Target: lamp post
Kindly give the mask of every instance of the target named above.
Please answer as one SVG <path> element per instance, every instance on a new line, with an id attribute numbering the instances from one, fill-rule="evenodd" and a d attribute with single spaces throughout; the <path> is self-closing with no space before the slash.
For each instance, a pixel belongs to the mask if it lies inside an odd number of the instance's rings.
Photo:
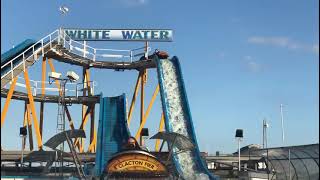
<path id="1" fill-rule="evenodd" d="M 241 171 L 241 166 L 240 162 L 241 164 L 240 155 L 240 142 L 242 141 L 243 137 L 243 131 L 242 129 L 238 129 L 237 128 L 235 137 L 238 141 L 238 171 Z"/>
<path id="2" fill-rule="evenodd" d="M 68 81 L 73 82 L 77 81 L 79 78 L 79 77 L 76 73 L 72 71 L 68 71 L 66 77 L 67 78 L 61 78 L 61 73 L 54 72 L 50 72 L 48 73 L 49 79 L 49 84 L 52 84 L 53 81 L 60 81 L 59 101 L 58 108 L 57 127 L 57 133 L 64 132 L 65 130 L 65 105 L 66 107 L 65 98 L 65 93 L 66 89 L 65 88 L 66 84 Z M 60 168 L 61 176 L 63 176 L 63 159 L 64 145 L 64 141 L 60 146 L 60 157 L 61 161 L 60 162 Z"/>

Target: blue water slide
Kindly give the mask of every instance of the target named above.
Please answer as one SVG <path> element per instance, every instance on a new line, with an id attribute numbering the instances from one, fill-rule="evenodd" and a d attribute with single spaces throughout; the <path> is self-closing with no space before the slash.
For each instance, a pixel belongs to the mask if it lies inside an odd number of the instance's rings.
<path id="1" fill-rule="evenodd" d="M 14 67 L 19 64 L 23 59 L 23 55 L 22 57 L 21 53 L 25 52 L 25 58 L 29 57 L 33 53 L 33 49 L 31 48 L 30 47 L 34 45 L 36 42 L 36 41 L 31 39 L 27 39 L 19 44 L 18 45 L 2 54 L 1 53 L 1 75 L 2 75 L 10 70 L 11 66 L 11 64 L 5 65 L 7 66 L 2 67 L 4 65 L 8 62 L 13 59 L 13 67 Z M 41 43 L 39 43 L 35 45 L 35 50 L 37 50 L 37 48 L 41 47 Z M 15 59 L 13 58 L 17 58 Z M 29 48 L 31 49 L 28 49 Z M 18 56 L 20 57 L 17 57 Z"/>
<path id="2" fill-rule="evenodd" d="M 173 149 L 173 160 L 177 171 L 183 179 L 189 180 L 194 179 L 212 179 L 214 180 L 218 178 L 208 171 L 206 164 L 202 159 L 200 155 L 191 115 L 184 83 L 182 75 L 181 68 L 178 58 L 174 56 L 172 59 L 160 59 L 156 56 L 155 59 L 157 64 L 158 78 L 159 82 L 162 105 L 165 117 L 165 126 L 167 132 L 173 132 L 181 134 L 187 137 L 194 143 L 195 147 L 194 149 L 185 152 L 181 152 L 176 148 Z"/>
<path id="3" fill-rule="evenodd" d="M 119 152 L 123 150 L 123 146 L 127 141 L 130 136 L 130 133 L 127 125 L 126 104 L 126 97 L 124 93 L 122 95 L 114 97 L 101 97 L 100 102 L 100 111 L 98 127 L 98 133 L 96 154 L 95 167 L 95 175 L 99 176 L 103 173 L 105 166 L 106 168 L 107 163 L 114 154 Z"/>

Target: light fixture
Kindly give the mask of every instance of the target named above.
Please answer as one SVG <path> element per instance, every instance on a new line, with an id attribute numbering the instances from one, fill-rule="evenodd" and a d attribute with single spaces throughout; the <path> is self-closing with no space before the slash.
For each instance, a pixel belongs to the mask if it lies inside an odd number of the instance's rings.
<path id="1" fill-rule="evenodd" d="M 58 79 L 60 79 L 62 74 L 61 73 L 53 72 L 49 72 L 48 74 L 49 78 Z"/>
<path id="2" fill-rule="evenodd" d="M 79 78 L 79 76 L 73 71 L 68 71 L 67 74 L 66 74 L 70 81 L 74 82 L 78 80 Z"/>

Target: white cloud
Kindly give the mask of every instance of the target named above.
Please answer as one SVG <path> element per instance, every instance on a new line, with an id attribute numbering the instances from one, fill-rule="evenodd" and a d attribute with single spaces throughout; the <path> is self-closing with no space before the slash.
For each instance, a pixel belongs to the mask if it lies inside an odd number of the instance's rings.
<path id="1" fill-rule="evenodd" d="M 248 55 L 243 58 L 246 60 L 252 60 L 252 56 Z"/>
<path id="2" fill-rule="evenodd" d="M 257 36 L 253 36 L 248 38 L 248 42 L 252 44 L 262 44 L 274 46 L 278 47 L 287 48 L 293 50 L 302 50 L 317 53 L 315 54 L 319 54 L 319 46 L 318 44 L 312 45 L 296 41 L 293 40 L 288 37 L 280 37 L 282 36 L 276 37 L 271 37 Z"/>
<path id="3" fill-rule="evenodd" d="M 246 66 L 249 70 L 251 72 L 257 73 L 261 71 L 262 69 L 262 65 L 255 60 L 252 56 L 248 55 L 247 55 L 242 58 L 245 60 L 245 64 Z"/>
<path id="4" fill-rule="evenodd" d="M 249 61 L 248 63 L 247 61 L 247 66 L 251 72 L 259 72 L 261 69 L 261 65 L 254 61 Z"/>
<path id="5" fill-rule="evenodd" d="M 124 4 L 126 6 L 131 7 L 144 5 L 148 3 L 148 0 L 120 0 L 120 2 Z"/>
<path id="6" fill-rule="evenodd" d="M 285 37 L 266 37 L 256 36 L 254 37 L 250 37 L 248 40 L 248 42 L 256 44 L 268 44 L 278 46 L 284 47 L 288 45 L 289 43 L 289 39 Z"/>

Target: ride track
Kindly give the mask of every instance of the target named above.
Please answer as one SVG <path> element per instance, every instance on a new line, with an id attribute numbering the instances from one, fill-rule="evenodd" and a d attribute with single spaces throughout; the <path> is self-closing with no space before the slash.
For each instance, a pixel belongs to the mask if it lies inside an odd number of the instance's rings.
<path id="1" fill-rule="evenodd" d="M 184 84 L 180 65 L 178 60 L 175 56 L 171 59 L 158 59 L 158 55 L 151 59 L 133 61 L 134 57 L 145 55 L 147 58 L 148 49 L 147 47 L 130 50 L 126 50 L 129 56 L 111 54 L 107 55 L 96 54 L 97 50 L 84 44 L 74 41 L 59 29 L 32 45 L 28 45 L 22 50 L 12 51 L 10 57 L 3 61 L 1 58 L 1 96 L 7 98 L 4 108 L 1 114 L 2 121 L 1 126 L 2 126 L 11 98 L 29 101 L 36 131 L 38 144 L 38 148 L 42 150 L 42 130 L 40 131 L 34 107 L 34 101 L 45 102 L 56 102 L 59 96 L 46 96 L 44 92 L 45 88 L 43 82 L 41 95 L 33 97 L 31 93 L 30 82 L 27 71 L 27 69 L 31 66 L 42 56 L 44 67 L 47 60 L 52 71 L 55 71 L 51 59 L 70 64 L 81 66 L 84 68 L 84 84 L 87 84 L 86 88 L 90 88 L 88 68 L 98 68 L 120 70 L 138 70 L 139 74 L 128 115 L 128 125 L 129 125 L 139 85 L 141 85 L 141 107 L 140 111 L 141 119 L 141 123 L 138 131 L 136 137 L 140 137 L 141 130 L 145 123 L 156 96 L 160 90 L 163 114 L 160 122 L 159 131 L 161 131 L 164 123 L 166 132 L 173 132 L 181 134 L 190 139 L 195 145 L 195 149 L 180 154 L 175 147 L 173 155 L 174 163 L 178 173 L 185 179 L 203 178 L 206 179 L 217 179 L 208 170 L 200 156 L 200 154 L 196 139 Z M 144 86 L 146 79 L 146 68 L 157 68 L 159 83 L 154 93 L 151 101 L 146 112 L 144 112 Z M 83 104 L 83 117 L 80 129 L 84 127 L 89 114 L 94 110 L 89 109 L 89 104 L 98 102 L 99 96 L 90 96 L 90 91 L 87 95 L 84 90 L 83 96 L 71 97 L 66 97 L 66 101 Z M 27 93 L 18 92 L 14 92 L 14 87 L 16 83 L 18 74 L 24 72 L 26 84 Z M 97 140 L 95 129 L 91 123 L 90 141 L 89 152 L 94 152 Z M 129 58 L 130 62 L 103 61 L 95 60 L 99 57 L 124 57 Z M 80 151 L 83 152 L 83 148 L 77 139 L 75 143 Z M 145 49 L 147 53 L 134 54 L 133 51 Z M 9 90 L 2 88 L 11 81 L 11 86 Z M 42 77 L 42 83 L 45 79 L 45 68 L 43 68 Z M 156 151 L 159 146 L 159 140 L 156 143 Z M 59 82 L 56 83 L 59 89 Z M 76 53 L 77 51 L 83 54 Z M 84 104 L 88 105 L 86 108 Z"/>

